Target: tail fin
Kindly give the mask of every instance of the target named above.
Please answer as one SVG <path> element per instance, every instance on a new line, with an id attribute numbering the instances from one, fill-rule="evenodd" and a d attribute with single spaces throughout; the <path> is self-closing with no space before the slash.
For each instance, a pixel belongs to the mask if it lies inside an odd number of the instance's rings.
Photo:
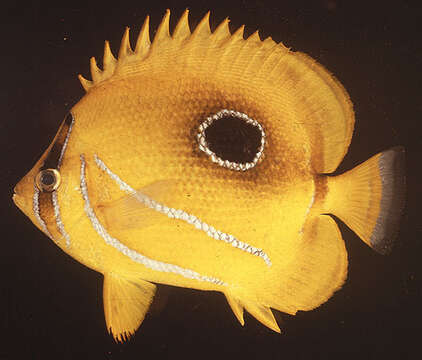
<path id="1" fill-rule="evenodd" d="M 351 170 L 341 175 L 333 177 L 328 177 L 328 191 L 325 204 L 327 212 L 337 216 L 353 230 L 362 240 L 379 253 L 386 254 L 390 251 L 398 230 L 401 213 L 404 205 L 405 191 L 404 147 L 396 147 L 378 154 Z"/>

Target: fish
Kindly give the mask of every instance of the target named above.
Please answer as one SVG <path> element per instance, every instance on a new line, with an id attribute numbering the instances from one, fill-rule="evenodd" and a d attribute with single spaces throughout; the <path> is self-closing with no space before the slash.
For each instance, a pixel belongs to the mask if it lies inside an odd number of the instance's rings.
<path id="1" fill-rule="evenodd" d="M 171 33 L 169 25 L 170 13 L 167 9 L 151 43 L 148 16 L 144 22 L 133 50 L 129 38 L 129 27 L 125 30 L 117 58 L 112 53 L 109 42 L 105 41 L 103 67 L 99 68 L 94 57 L 90 59 L 91 80 L 78 76 L 86 93 L 65 116 L 53 141 L 33 167 L 14 188 L 13 202 L 41 231 L 66 253 L 89 268 L 103 274 L 103 300 L 106 328 L 116 341 L 121 343 L 132 337 L 143 321 L 154 298 L 158 284 L 162 284 L 223 293 L 240 325 L 244 326 L 244 310 L 273 331 L 281 332 L 272 310 L 292 315 L 317 308 L 331 297 L 346 282 L 348 262 L 346 246 L 336 221 L 341 220 L 367 245 L 380 254 L 389 253 L 398 234 L 405 195 L 405 150 L 400 145 L 377 154 L 354 168 L 339 174 L 335 173 L 351 143 L 355 120 L 352 101 L 339 80 L 309 55 L 290 49 L 270 37 L 262 39 L 257 31 L 245 38 L 243 26 L 231 33 L 228 17 L 211 31 L 208 12 L 194 29 L 190 29 L 188 9 L 183 13 Z"/>

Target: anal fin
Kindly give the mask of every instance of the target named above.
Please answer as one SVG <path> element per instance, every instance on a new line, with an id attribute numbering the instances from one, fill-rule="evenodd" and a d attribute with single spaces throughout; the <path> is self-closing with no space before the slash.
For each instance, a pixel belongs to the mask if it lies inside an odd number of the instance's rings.
<path id="1" fill-rule="evenodd" d="M 266 326 L 274 331 L 279 333 L 281 332 L 279 327 L 270 308 L 262 305 L 252 300 L 240 299 L 235 298 L 234 296 L 229 294 L 225 294 L 228 302 L 233 312 L 238 320 L 243 327 L 244 323 L 243 314 L 245 309 L 253 316 L 259 321 Z"/>
<path id="2" fill-rule="evenodd" d="M 266 326 L 272 330 L 276 332 L 281 333 L 281 331 L 278 325 L 270 308 L 257 303 L 252 301 L 243 301 L 243 304 L 246 310 L 259 321 Z"/>
<path id="3" fill-rule="evenodd" d="M 146 281 L 138 279 L 134 280 L 130 280 L 124 279 L 112 274 L 104 274 L 103 295 L 105 318 L 108 331 L 112 334 L 115 340 L 122 342 L 126 340 L 133 335 L 143 321 L 155 294 L 156 289 L 155 285 Z"/>
<path id="4" fill-rule="evenodd" d="M 241 302 L 231 295 L 227 294 L 225 294 L 227 301 L 231 308 L 234 314 L 242 326 L 244 326 L 244 320 L 243 315 L 244 311 Z"/>

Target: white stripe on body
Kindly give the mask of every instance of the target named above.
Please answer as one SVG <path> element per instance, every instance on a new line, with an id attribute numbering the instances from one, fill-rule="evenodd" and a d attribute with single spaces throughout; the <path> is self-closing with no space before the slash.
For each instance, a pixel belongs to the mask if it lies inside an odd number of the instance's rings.
<path id="1" fill-rule="evenodd" d="M 69 247 L 71 243 L 70 236 L 65 229 L 64 225 L 62 221 L 60 213 L 60 209 L 58 201 L 57 191 L 56 190 L 52 192 L 52 203 L 56 224 L 59 231 L 66 241 L 66 246 Z M 42 218 L 41 218 L 39 206 L 39 195 L 40 191 L 34 183 L 33 207 L 33 211 L 36 218 L 46 235 L 50 237 L 54 241 L 57 243 L 60 243 L 60 239 L 56 240 L 51 234 L 48 229 L 46 224 Z M 62 147 L 57 166 L 57 170 L 59 170 L 65 153 L 72 129 L 74 123 L 74 119 L 72 115 L 72 121 L 70 125 L 64 142 Z"/>
<path id="2" fill-rule="evenodd" d="M 57 226 L 59 231 L 66 241 L 66 246 L 70 248 L 71 241 L 70 236 L 66 231 L 64 227 L 63 223 L 61 219 L 59 206 L 57 196 L 57 191 L 52 192 L 52 201 L 56 223 Z"/>
<path id="3" fill-rule="evenodd" d="M 64 225 L 61 219 L 60 209 L 58 201 L 57 191 L 52 192 L 52 204 L 53 204 L 56 223 L 60 233 L 65 238 L 67 247 L 70 247 L 71 241 L 70 236 L 65 229 Z M 63 144 L 58 162 L 57 169 L 58 170 L 60 169 L 62 162 L 68 143 L 71 133 L 73 127 L 74 121 L 73 114 L 72 117 L 72 121 L 68 129 L 65 140 Z"/>
<path id="4" fill-rule="evenodd" d="M 268 266 L 271 266 L 271 261 L 266 253 L 261 249 L 257 248 L 239 240 L 232 235 L 225 233 L 202 221 L 193 215 L 189 214 L 182 210 L 171 208 L 159 203 L 147 196 L 136 191 L 121 179 L 117 174 L 113 173 L 97 155 L 94 156 L 95 161 L 99 168 L 105 172 L 119 185 L 120 189 L 134 196 L 139 201 L 150 208 L 163 214 L 168 216 L 170 218 L 178 219 L 186 222 L 194 226 L 199 230 L 201 230 L 214 239 L 226 242 L 232 246 L 248 253 L 262 258 Z"/>
<path id="5" fill-rule="evenodd" d="M 35 183 L 34 182 L 34 186 L 33 205 L 33 209 L 34 215 L 41 227 L 44 233 L 49 237 L 54 240 L 47 227 L 46 224 L 42 218 L 41 218 L 39 206 L 39 190 Z"/>
<path id="6" fill-rule="evenodd" d="M 107 244 L 112 246 L 121 253 L 128 257 L 133 261 L 141 264 L 148 268 L 157 271 L 177 274 L 186 278 L 213 283 L 213 284 L 226 286 L 227 284 L 218 278 L 202 275 L 192 270 L 180 267 L 180 266 L 151 259 L 122 244 L 118 239 L 112 237 L 102 225 L 96 216 L 94 211 L 92 208 L 90 203 L 86 181 L 86 164 L 84 155 L 80 155 L 81 163 L 81 168 L 80 183 L 82 195 L 85 203 L 85 211 L 94 229 L 104 240 Z"/>

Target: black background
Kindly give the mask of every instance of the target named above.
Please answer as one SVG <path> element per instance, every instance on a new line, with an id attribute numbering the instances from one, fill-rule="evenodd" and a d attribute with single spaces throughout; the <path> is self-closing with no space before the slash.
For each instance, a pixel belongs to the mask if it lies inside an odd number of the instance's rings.
<path id="1" fill-rule="evenodd" d="M 418 216 L 420 211 L 421 122 L 421 57 L 420 32 L 421 9 L 405 1 L 252 1 L 136 1 L 43 2 L 20 2 L 1 6 L 0 81 L 0 146 L 1 262 L 0 359 L 103 359 L 168 358 L 311 359 L 352 358 L 367 359 L 420 357 L 421 318 L 418 310 L 422 303 L 420 266 L 422 227 Z M 142 326 L 131 341 L 122 345 L 116 344 L 106 332 L 102 307 L 102 276 L 86 268 L 65 254 L 43 235 L 11 202 L 13 187 L 30 168 L 51 140 L 66 113 L 84 93 L 76 77 L 79 72 L 88 77 L 88 60 L 90 56 L 102 57 L 103 41 L 109 39 L 116 54 L 125 25 L 131 27 L 133 43 L 146 15 L 150 13 L 152 29 L 156 29 L 166 8 L 172 9 L 171 27 L 186 7 L 190 7 L 192 28 L 209 9 L 212 29 L 228 15 L 232 30 L 245 23 L 247 36 L 259 27 L 262 37 L 270 36 L 295 50 L 300 50 L 314 57 L 336 75 L 348 90 L 355 105 L 357 123 L 351 147 L 338 172 L 349 169 L 376 153 L 396 145 L 405 145 L 407 154 L 408 197 L 398 240 L 392 254 L 384 257 L 373 252 L 344 226 L 340 225 L 349 255 L 349 278 L 341 291 L 318 309 L 291 317 L 275 312 L 284 334 L 273 333 L 247 314 L 245 328 L 238 325 L 222 294 L 161 286 L 157 300 Z"/>

